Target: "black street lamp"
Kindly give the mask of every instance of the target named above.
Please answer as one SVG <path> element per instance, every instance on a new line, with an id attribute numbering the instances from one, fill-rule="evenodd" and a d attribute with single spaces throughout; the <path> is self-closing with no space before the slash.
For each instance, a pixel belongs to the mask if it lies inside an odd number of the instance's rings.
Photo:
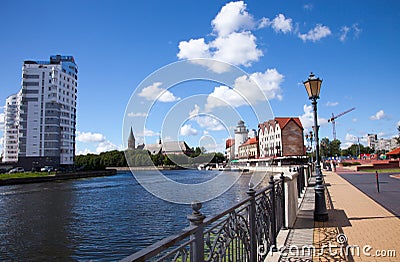
<path id="1" fill-rule="evenodd" d="M 312 102 L 314 114 L 314 133 L 315 137 L 316 157 L 316 164 L 315 168 L 316 176 L 315 195 L 314 221 L 328 221 L 328 214 L 326 206 L 325 193 L 325 188 L 323 184 L 322 185 L 323 180 L 320 163 L 319 148 L 319 135 L 318 137 L 319 129 L 317 117 L 317 100 L 319 97 L 322 81 L 321 79 L 315 77 L 314 73 L 311 73 L 307 81 L 303 82 L 309 97 Z"/>

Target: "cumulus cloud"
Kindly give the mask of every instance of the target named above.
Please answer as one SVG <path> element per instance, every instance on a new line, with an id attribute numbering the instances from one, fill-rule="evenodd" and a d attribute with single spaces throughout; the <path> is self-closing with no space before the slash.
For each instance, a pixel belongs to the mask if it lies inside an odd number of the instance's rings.
<path id="1" fill-rule="evenodd" d="M 187 124 L 183 125 L 180 129 L 180 135 L 185 136 L 194 136 L 198 134 L 198 131 L 189 124 Z"/>
<path id="2" fill-rule="evenodd" d="M 77 131 L 76 134 L 76 141 L 87 143 L 104 142 L 105 140 L 105 139 L 104 135 L 99 133 L 83 132 Z"/>
<path id="3" fill-rule="evenodd" d="M 345 137 L 345 141 L 347 142 L 351 142 L 353 143 L 358 141 L 358 140 L 357 136 L 347 133 Z"/>
<path id="4" fill-rule="evenodd" d="M 215 39 L 206 43 L 205 38 L 192 39 L 185 41 L 181 41 L 178 46 L 179 50 L 177 55 L 179 59 L 185 59 L 206 58 L 220 60 L 235 65 L 251 66 L 252 62 L 258 61 L 263 54 L 257 47 L 256 38 L 249 30 L 254 29 L 257 25 L 252 16 L 246 11 L 247 5 L 242 1 L 228 3 L 224 6 L 211 23 L 213 30 L 216 34 Z M 226 72 L 230 68 L 217 65 L 208 61 L 194 61 L 197 63 L 206 66 L 215 72 L 219 73 Z M 260 27 L 265 25 L 266 20 L 259 21 Z"/>
<path id="5" fill-rule="evenodd" d="M 144 112 L 130 112 L 129 114 L 128 112 L 128 117 L 146 117 L 148 114 Z"/>
<path id="6" fill-rule="evenodd" d="M 214 108 L 219 107 L 228 106 L 239 107 L 243 105 L 255 104 L 266 99 L 282 99 L 281 90 L 280 86 L 284 78 L 276 69 L 267 69 L 264 73 L 258 72 L 252 74 L 239 77 L 235 80 L 233 88 L 231 88 L 224 86 L 215 87 L 213 92 L 207 97 L 206 111 L 209 111 Z"/>
<path id="7" fill-rule="evenodd" d="M 384 111 L 385 110 L 380 110 L 374 115 L 370 116 L 370 119 L 373 120 L 381 120 L 387 118 L 387 116 Z"/>
<path id="8" fill-rule="evenodd" d="M 321 39 L 330 35 L 331 33 L 331 29 L 330 31 L 329 27 L 319 24 L 317 24 L 315 28 L 310 30 L 308 33 L 304 34 L 300 34 L 298 35 L 304 42 L 309 41 L 315 42 Z"/>
<path id="9" fill-rule="evenodd" d="M 109 141 L 104 141 L 100 143 L 99 143 L 97 147 L 96 148 L 96 152 L 99 153 L 115 150 L 119 149 L 118 148 L 118 146 L 117 146 L 111 142 Z"/>
<path id="10" fill-rule="evenodd" d="M 201 113 L 200 112 L 200 108 L 196 103 L 193 110 L 189 112 L 189 116 L 195 121 L 199 124 L 199 126 L 206 129 L 205 131 L 204 129 L 204 134 L 208 133 L 208 129 L 210 131 L 219 131 L 224 130 L 224 127 L 221 122 L 217 119 L 211 116 Z"/>
<path id="11" fill-rule="evenodd" d="M 85 150 L 78 150 L 76 151 L 76 155 L 85 155 L 89 154 L 93 154 L 97 153 L 87 148 L 83 149 Z"/>
<path id="12" fill-rule="evenodd" d="M 277 32 L 287 33 L 291 32 L 293 27 L 292 24 L 292 19 L 288 18 L 284 18 L 286 17 L 282 14 L 279 14 L 273 19 L 271 23 L 271 27 Z"/>
<path id="13" fill-rule="evenodd" d="M 220 36 L 226 36 L 234 32 L 241 30 L 245 30 L 254 28 L 255 24 L 253 16 L 246 11 L 247 6 L 242 0 L 237 2 L 231 2 L 222 7 L 220 11 L 215 18 L 211 23 L 215 32 Z"/>
<path id="14" fill-rule="evenodd" d="M 328 101 L 326 104 L 326 106 L 333 107 L 333 106 L 337 106 L 339 103 L 338 102 L 334 102 Z"/>
<path id="15" fill-rule="evenodd" d="M 84 132 L 77 131 L 76 134 L 76 141 L 84 143 L 92 144 L 96 149 L 95 152 L 87 148 L 83 150 L 79 150 L 79 148 L 76 148 L 77 155 L 85 155 L 91 153 L 99 153 L 108 151 L 118 149 L 118 146 L 107 140 L 105 136 L 104 135 L 100 133 Z"/>
<path id="16" fill-rule="evenodd" d="M 157 101 L 164 102 L 173 102 L 181 99 L 178 97 L 174 96 L 174 94 L 167 90 L 159 87 L 162 85 L 162 82 L 156 82 L 151 85 L 144 88 L 142 90 L 139 94 L 139 96 L 143 97 L 150 101 L 159 100 Z"/>
<path id="17" fill-rule="evenodd" d="M 313 109 L 311 105 L 305 105 L 303 106 L 304 114 L 300 116 L 299 117 L 302 124 L 305 129 L 312 129 L 312 128 L 314 125 L 314 118 Z M 318 117 L 318 125 L 324 125 L 324 124 L 328 123 L 327 119 Z"/>
<path id="18" fill-rule="evenodd" d="M 148 137 L 157 136 L 161 135 L 159 133 L 149 129 L 146 128 L 142 131 L 144 132 L 140 132 L 136 135 L 139 136 L 144 137 L 144 136 Z"/>

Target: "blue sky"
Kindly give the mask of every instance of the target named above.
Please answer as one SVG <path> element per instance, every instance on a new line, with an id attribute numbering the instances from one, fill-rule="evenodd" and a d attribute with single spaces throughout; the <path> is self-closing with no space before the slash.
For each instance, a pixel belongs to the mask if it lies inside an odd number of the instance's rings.
<path id="1" fill-rule="evenodd" d="M 396 1 L 249 1 L 242 2 L 215 1 L 3 1 L 0 11 L 0 58 L 0 103 L 4 105 L 6 97 L 20 90 L 22 61 L 30 59 L 47 60 L 51 54 L 73 55 L 79 68 L 77 126 L 77 153 L 96 152 L 125 148 L 128 126 L 146 120 L 146 130 L 134 130 L 138 140 L 153 144 L 161 135 L 165 140 L 184 139 L 192 146 L 213 144 L 218 150 L 222 149 L 224 139 L 231 134 L 233 124 L 236 120 L 230 112 L 237 112 L 250 128 L 257 128 L 257 120 L 251 112 L 251 107 L 266 108 L 263 117 L 269 117 L 271 109 L 274 116 L 300 116 L 307 131 L 312 124 L 311 106 L 302 83 L 311 71 L 324 80 L 318 106 L 321 127 L 319 136 L 332 138 L 332 125 L 326 122 L 332 113 L 337 114 L 356 106 L 355 110 L 339 118 L 336 123 L 337 135 L 344 148 L 368 133 L 377 133 L 380 139 L 397 135 L 397 126 L 400 122 L 399 95 L 397 78 L 400 74 L 400 3 Z M 146 83 L 145 79 L 155 71 L 172 63 L 192 58 L 214 58 L 237 66 L 256 80 L 270 102 L 261 99 L 250 101 L 251 106 L 242 104 L 221 83 L 198 80 L 175 85 L 158 97 L 154 95 L 164 90 L 163 81 Z M 168 115 L 177 116 L 182 114 L 174 134 L 168 134 L 161 125 Z M 129 101 L 155 101 L 150 113 L 138 109 L 125 111 Z M 207 106 L 207 98 L 221 96 L 230 106 Z M 196 65 L 216 75 L 220 74 L 209 65 Z M 255 98 L 254 93 L 248 90 L 248 96 Z M 201 95 L 194 101 L 190 100 L 194 95 Z M 227 110 L 218 115 L 217 110 Z"/>

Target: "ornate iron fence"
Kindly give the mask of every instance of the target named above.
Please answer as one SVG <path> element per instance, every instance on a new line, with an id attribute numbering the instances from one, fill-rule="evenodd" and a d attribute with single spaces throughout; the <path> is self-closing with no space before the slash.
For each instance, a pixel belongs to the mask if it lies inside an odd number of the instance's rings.
<path id="1" fill-rule="evenodd" d="M 278 180 L 271 176 L 267 187 L 257 192 L 251 186 L 247 192 L 248 197 L 239 203 L 227 210 L 211 218 L 206 218 L 200 211 L 201 207 L 201 203 L 192 203 L 193 213 L 187 217 L 190 222 L 190 226 L 178 234 L 166 238 L 122 260 L 123 261 L 189 261 L 193 262 L 206 261 L 263 261 L 271 250 L 276 249 L 276 237 L 280 230 L 285 227 L 285 193 L 284 179 L 283 172 Z"/>

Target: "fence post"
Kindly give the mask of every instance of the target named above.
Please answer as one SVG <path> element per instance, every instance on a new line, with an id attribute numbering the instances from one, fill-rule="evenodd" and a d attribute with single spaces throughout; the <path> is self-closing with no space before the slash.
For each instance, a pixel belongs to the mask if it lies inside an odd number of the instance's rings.
<path id="1" fill-rule="evenodd" d="M 281 181 L 282 195 L 282 213 L 283 225 L 283 229 L 287 229 L 286 222 L 286 218 L 285 211 L 286 207 L 285 202 L 286 197 L 285 188 L 285 181 L 284 172 L 282 172 L 280 177 Z"/>
<path id="2" fill-rule="evenodd" d="M 301 180 L 301 176 L 298 168 L 296 169 L 297 171 L 297 182 L 296 180 L 297 184 L 298 198 L 302 197 L 301 196 L 302 190 Z"/>
<path id="3" fill-rule="evenodd" d="M 276 218 L 276 205 L 275 190 L 275 186 L 274 177 L 275 176 L 271 175 L 269 183 L 270 187 L 270 198 L 272 206 L 271 223 L 271 241 L 272 251 L 275 252 L 277 251 L 276 242 Z"/>
<path id="4" fill-rule="evenodd" d="M 192 214 L 188 216 L 188 220 L 190 221 L 190 225 L 193 226 L 197 226 L 197 230 L 195 232 L 190 238 L 194 240 L 191 245 L 190 251 L 191 261 L 196 262 L 203 262 L 204 260 L 204 228 L 203 221 L 206 217 L 198 210 L 200 210 L 202 206 L 202 202 L 194 201 L 196 202 L 192 202 L 191 206 L 193 210 Z"/>
<path id="5" fill-rule="evenodd" d="M 256 205 L 255 196 L 256 192 L 253 187 L 255 187 L 254 186 L 251 182 L 249 185 L 249 189 L 246 193 L 251 197 L 250 201 L 249 210 L 249 221 L 250 241 L 250 261 L 257 261 L 257 255 L 258 257 L 257 248 L 256 225 Z"/>

